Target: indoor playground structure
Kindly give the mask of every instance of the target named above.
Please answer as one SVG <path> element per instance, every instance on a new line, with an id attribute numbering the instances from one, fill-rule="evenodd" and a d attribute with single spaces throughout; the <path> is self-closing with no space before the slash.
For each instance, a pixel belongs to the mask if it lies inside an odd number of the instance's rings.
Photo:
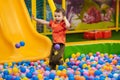
<path id="1" fill-rule="evenodd" d="M 1 0 L 0 3 L 0 42 L 1 46 L 0 47 L 0 80 L 120 80 L 120 36 L 119 38 L 120 32 L 120 0 Z M 66 32 L 66 40 L 67 38 L 66 45 L 64 55 L 64 65 L 57 65 L 55 70 L 52 70 L 49 66 L 49 61 L 48 57 L 49 57 L 52 44 L 51 37 L 52 31 L 47 26 L 43 25 L 37 23 L 31 19 L 31 14 L 35 15 L 35 17 L 43 19 L 49 21 L 50 19 L 54 19 L 54 12 L 57 7 L 61 7 L 65 9 L 67 18 L 71 24 L 71 28 Z M 59 50 L 60 47 L 57 43 L 54 49 Z"/>

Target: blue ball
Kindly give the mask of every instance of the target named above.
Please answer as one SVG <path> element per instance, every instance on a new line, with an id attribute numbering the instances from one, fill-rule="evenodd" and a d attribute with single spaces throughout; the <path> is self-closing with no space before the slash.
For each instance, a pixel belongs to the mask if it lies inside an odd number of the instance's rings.
<path id="1" fill-rule="evenodd" d="M 16 43 L 18 44 L 15 44 L 16 49 L 17 48 L 20 48 L 20 44 Z"/>
<path id="2" fill-rule="evenodd" d="M 29 69 L 31 73 L 35 72 L 35 68 L 34 67 L 30 67 Z"/>
<path id="3" fill-rule="evenodd" d="M 63 65 L 59 65 L 58 68 L 58 70 L 63 70 L 64 68 L 64 66 Z"/>
<path id="4" fill-rule="evenodd" d="M 32 74 L 33 73 L 29 72 L 27 73 L 26 74 L 27 79 L 28 78 L 32 78 Z"/>
<path id="5" fill-rule="evenodd" d="M 113 74 L 109 73 L 111 74 L 108 74 L 109 79 L 110 78 L 113 78 Z"/>
<path id="6" fill-rule="evenodd" d="M 26 68 L 22 67 L 20 67 L 20 71 L 23 73 L 27 72 L 26 71 Z"/>
<path id="7" fill-rule="evenodd" d="M 32 80 L 38 80 L 40 79 L 36 76 L 34 76 L 33 75 Z"/>
<path id="8" fill-rule="evenodd" d="M 50 67 L 46 67 L 45 69 L 46 71 L 50 71 L 51 70 Z"/>
<path id="9" fill-rule="evenodd" d="M 55 44 L 54 47 L 55 50 L 59 50 L 60 49 L 60 45 L 59 44 Z"/>
<path id="10" fill-rule="evenodd" d="M 20 80 L 20 77 L 17 76 L 17 78 L 16 76 L 14 80 Z"/>
<path id="11" fill-rule="evenodd" d="M 94 73 L 95 76 L 98 76 L 102 74 L 102 71 L 98 70 L 97 69 Z"/>
<path id="12" fill-rule="evenodd" d="M 75 80 L 74 77 L 68 77 L 69 80 Z"/>
<path id="13" fill-rule="evenodd" d="M 20 43 L 20 46 L 24 46 L 25 44 L 24 40 L 23 42 L 22 40 Z"/>
<path id="14" fill-rule="evenodd" d="M 5 75 L 9 75 L 9 71 L 7 70 L 6 70 L 2 73 Z"/>
<path id="15" fill-rule="evenodd" d="M 45 77 L 44 80 L 49 80 L 49 78 L 47 77 Z"/>
<path id="16" fill-rule="evenodd" d="M 54 80 L 55 76 L 55 74 L 54 73 L 50 73 L 49 75 L 49 79 L 53 79 Z"/>
<path id="17" fill-rule="evenodd" d="M 7 75 L 6 80 L 12 80 L 12 75 Z"/>

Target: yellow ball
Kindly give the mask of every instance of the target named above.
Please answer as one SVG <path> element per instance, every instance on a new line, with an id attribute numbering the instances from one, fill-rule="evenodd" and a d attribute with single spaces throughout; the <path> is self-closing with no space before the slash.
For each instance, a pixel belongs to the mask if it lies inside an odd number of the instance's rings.
<path id="1" fill-rule="evenodd" d="M 68 58 L 64 60 L 66 61 L 64 62 L 69 62 L 69 58 Z"/>
<path id="2" fill-rule="evenodd" d="M 43 79 L 43 75 L 42 74 L 38 74 L 38 78 L 41 79 Z"/>
<path id="3" fill-rule="evenodd" d="M 57 70 L 56 75 L 59 76 L 60 76 L 61 72 L 60 70 Z"/>
<path id="4" fill-rule="evenodd" d="M 30 80 L 26 77 L 25 77 L 21 80 Z"/>
<path id="5" fill-rule="evenodd" d="M 12 70 L 10 69 L 8 70 L 9 74 L 12 74 Z"/>
<path id="6" fill-rule="evenodd" d="M 86 68 L 87 66 L 87 64 L 83 64 L 83 68 Z"/>
<path id="7" fill-rule="evenodd" d="M 54 80 L 61 80 L 59 78 L 55 78 Z"/>
<path id="8" fill-rule="evenodd" d="M 104 54 L 102 53 L 99 55 L 102 57 L 104 57 Z"/>
<path id="9" fill-rule="evenodd" d="M 88 55 L 91 56 L 94 54 L 90 52 Z"/>
<path id="10" fill-rule="evenodd" d="M 120 70 L 120 66 L 116 66 L 118 67 L 116 68 Z"/>
<path id="11" fill-rule="evenodd" d="M 72 54 L 72 58 L 76 58 L 76 55 L 74 54 Z"/>
<path id="12" fill-rule="evenodd" d="M 13 68 L 13 73 L 18 73 L 19 71 L 20 70 L 16 67 Z"/>
<path id="13" fill-rule="evenodd" d="M 79 57 L 80 56 L 80 52 L 77 52 L 76 55 L 76 57 Z"/>
<path id="14" fill-rule="evenodd" d="M 8 66 L 12 66 L 12 65 L 11 61 L 9 64 L 8 62 Z"/>
<path id="15" fill-rule="evenodd" d="M 111 54 L 110 53 L 109 58 L 113 58 L 113 55 Z"/>

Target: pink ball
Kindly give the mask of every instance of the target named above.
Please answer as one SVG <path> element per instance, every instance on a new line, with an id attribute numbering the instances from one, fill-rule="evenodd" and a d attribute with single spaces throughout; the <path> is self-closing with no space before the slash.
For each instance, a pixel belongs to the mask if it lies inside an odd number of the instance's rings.
<path id="1" fill-rule="evenodd" d="M 34 62 L 31 62 L 30 65 L 33 66 L 34 66 Z"/>
<path id="2" fill-rule="evenodd" d="M 73 69 L 69 70 L 72 71 L 70 72 L 74 74 L 74 70 Z"/>
<path id="3" fill-rule="evenodd" d="M 88 66 L 89 65 L 92 63 L 89 61 L 86 62 Z"/>
<path id="4" fill-rule="evenodd" d="M 77 68 L 77 70 L 80 70 L 80 68 Z"/>
<path id="5" fill-rule="evenodd" d="M 26 72 L 27 74 L 30 70 L 26 68 Z"/>
<path id="6" fill-rule="evenodd" d="M 98 61 L 98 57 L 95 57 L 94 60 L 97 61 Z"/>
<path id="7" fill-rule="evenodd" d="M 0 65 L 0 70 L 4 69 L 3 68 L 3 65 Z"/>
<path id="8" fill-rule="evenodd" d="M 40 60 L 38 60 L 37 63 L 40 64 Z"/>
<path id="9" fill-rule="evenodd" d="M 75 60 L 72 58 L 70 58 L 70 62 L 73 62 Z"/>
<path id="10" fill-rule="evenodd" d="M 77 67 L 79 65 L 80 61 L 76 61 L 75 65 L 76 64 Z"/>
<path id="11" fill-rule="evenodd" d="M 102 67 L 100 64 L 97 64 L 96 68 L 98 69 Z"/>
<path id="12" fill-rule="evenodd" d="M 89 73 L 86 71 L 82 73 L 84 74 L 82 75 L 87 75 L 88 77 Z"/>
<path id="13" fill-rule="evenodd" d="M 92 67 L 93 70 L 98 70 L 94 67 Z"/>
<path id="14" fill-rule="evenodd" d="M 44 76 L 49 76 L 50 72 L 49 71 L 45 71 L 44 74 Z"/>
<path id="15" fill-rule="evenodd" d="M 97 57 L 99 54 L 100 56 L 100 52 L 96 52 Z"/>
<path id="16" fill-rule="evenodd" d="M 51 70 L 51 74 L 52 73 L 56 74 L 56 71 L 55 70 Z"/>

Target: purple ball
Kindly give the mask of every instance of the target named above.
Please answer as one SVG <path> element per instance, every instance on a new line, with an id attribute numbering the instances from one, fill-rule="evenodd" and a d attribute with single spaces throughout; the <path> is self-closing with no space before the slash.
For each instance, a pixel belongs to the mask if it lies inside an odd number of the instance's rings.
<path id="1" fill-rule="evenodd" d="M 54 47 L 55 50 L 59 50 L 60 49 L 60 45 L 59 44 L 55 44 Z"/>
<path id="2" fill-rule="evenodd" d="M 20 48 L 20 44 L 16 43 L 18 44 L 15 44 L 16 49 L 17 48 Z"/>

